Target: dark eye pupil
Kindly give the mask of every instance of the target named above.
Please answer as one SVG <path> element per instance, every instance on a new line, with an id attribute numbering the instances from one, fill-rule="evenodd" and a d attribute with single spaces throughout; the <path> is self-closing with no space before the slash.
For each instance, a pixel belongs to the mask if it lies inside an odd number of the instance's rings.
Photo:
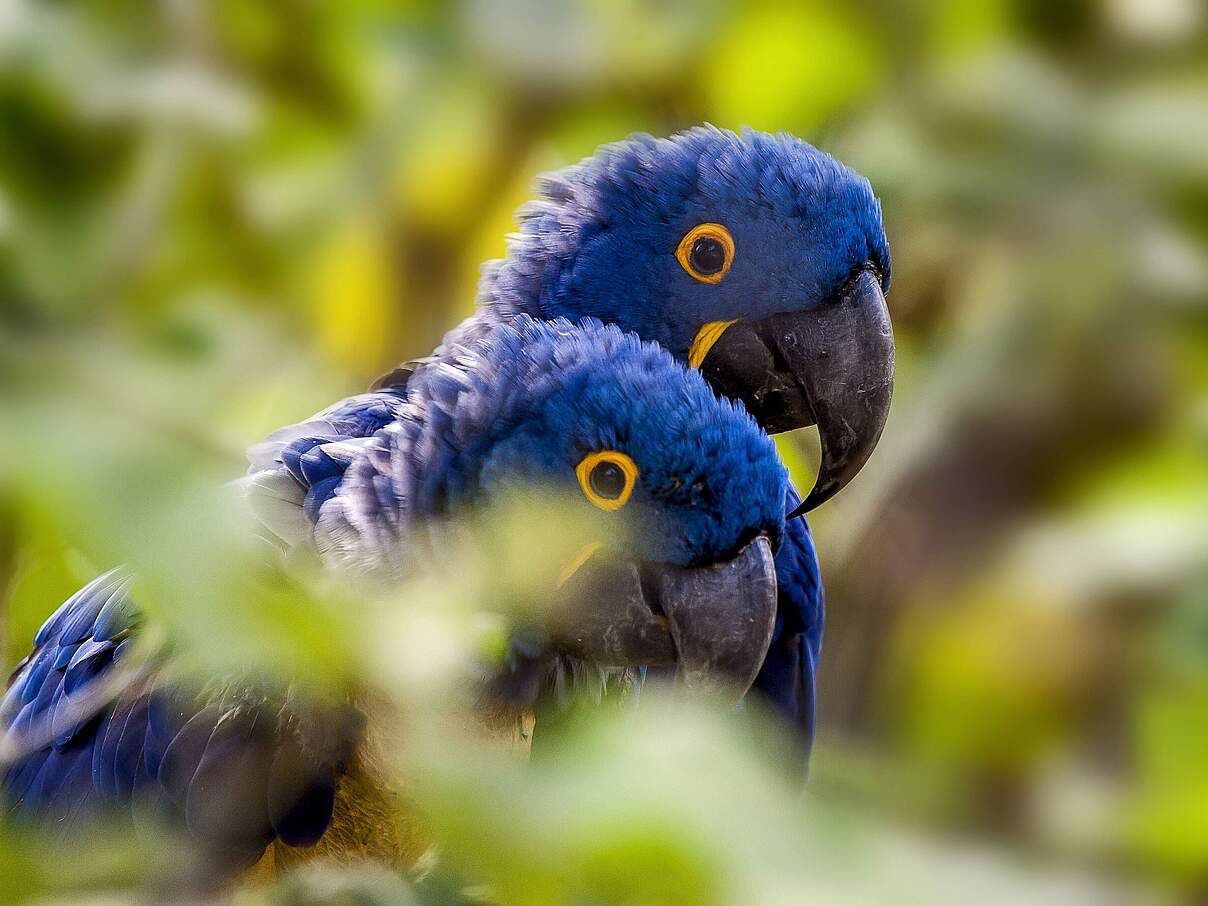
<path id="1" fill-rule="evenodd" d="M 712 275 L 721 271 L 725 264 L 725 250 L 721 242 L 715 238 L 706 236 L 696 239 L 691 250 L 690 261 L 694 269 L 702 275 Z"/>
<path id="2" fill-rule="evenodd" d="M 593 491 L 602 498 L 612 500 L 618 499 L 623 493 L 625 486 L 625 475 L 619 466 L 611 462 L 603 462 L 596 465 L 590 473 L 590 485 Z"/>

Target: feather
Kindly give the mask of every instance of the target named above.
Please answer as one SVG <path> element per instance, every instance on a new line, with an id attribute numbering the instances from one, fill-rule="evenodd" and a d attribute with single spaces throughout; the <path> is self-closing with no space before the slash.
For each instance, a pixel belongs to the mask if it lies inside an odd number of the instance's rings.
<path id="1" fill-rule="evenodd" d="M 174 736 L 165 750 L 158 771 L 158 779 L 161 787 L 176 805 L 183 810 L 190 786 L 220 716 L 217 708 L 208 706 L 193 714 Z"/>
<path id="2" fill-rule="evenodd" d="M 304 756 L 295 736 L 289 733 L 277 751 L 272 763 L 267 794 L 268 813 L 275 833 L 287 846 L 308 847 L 317 843 L 331 822 L 335 802 L 336 782 L 333 766 L 316 766 Z"/>
<path id="3" fill-rule="evenodd" d="M 144 748 L 149 717 L 149 700 L 141 696 L 129 709 L 129 714 L 118 737 L 116 746 L 108 760 L 111 770 L 113 797 L 120 799 L 129 798 L 145 776 L 145 755 Z"/>
<path id="4" fill-rule="evenodd" d="M 187 788 L 185 799 L 186 826 L 201 839 L 218 841 L 224 846 L 264 848 L 274 837 L 266 812 L 268 779 L 272 758 L 273 739 L 256 734 L 256 714 L 238 711 L 225 714 L 213 729 Z"/>
<path id="5" fill-rule="evenodd" d="M 299 544 L 311 536 L 311 524 L 303 507 L 306 491 L 305 486 L 299 482 L 286 470 L 257 472 L 244 479 L 243 486 L 254 513 L 267 529 L 289 545 Z"/>

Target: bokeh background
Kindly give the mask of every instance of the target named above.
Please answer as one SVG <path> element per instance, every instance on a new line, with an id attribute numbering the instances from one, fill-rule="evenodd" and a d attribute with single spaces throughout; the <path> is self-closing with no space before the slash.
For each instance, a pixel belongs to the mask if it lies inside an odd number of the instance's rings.
<path id="1" fill-rule="evenodd" d="M 452 858 L 530 902 L 1192 902 L 1208 896 L 1208 13 L 1198 0 L 981 0 L 813 2 L 467 0 L 461 3 L 0 0 L 0 662 L 15 664 L 47 612 L 100 569 L 172 548 L 171 568 L 186 574 L 179 502 L 241 473 L 243 446 L 354 391 L 402 359 L 425 353 L 472 308 L 480 262 L 501 255 L 515 208 L 530 196 L 534 178 L 637 130 L 666 134 L 699 122 L 795 132 L 869 176 L 882 200 L 894 257 L 893 311 L 900 368 L 894 410 L 879 450 L 858 481 L 813 517 L 828 590 L 829 622 L 820 680 L 820 740 L 804 802 L 712 716 L 677 710 L 639 729 L 640 744 L 585 738 L 582 771 L 517 776 L 468 752 L 435 788 Z M 140 873 L 109 850 L 48 866 L 36 847 L 14 834 L 0 838 L 1 897 L 121 889 Z M 341 631 L 339 615 L 324 611 L 322 632 L 299 629 L 311 614 L 286 608 L 239 626 L 242 659 L 287 635 L 310 658 Z M 628 786 L 652 750 L 700 763 L 701 776 L 665 764 L 657 797 Z M 808 429 L 781 443 L 800 485 L 810 485 L 816 452 Z M 392 878 L 341 879 L 371 897 L 411 897 Z M 567 841 L 568 802 L 587 811 Z M 643 796 L 650 814 L 616 805 Z"/>

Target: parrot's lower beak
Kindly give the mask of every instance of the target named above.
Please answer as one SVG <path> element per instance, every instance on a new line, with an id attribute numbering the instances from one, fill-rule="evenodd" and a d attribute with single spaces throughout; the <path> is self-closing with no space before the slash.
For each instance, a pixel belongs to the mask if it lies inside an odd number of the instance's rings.
<path id="1" fill-rule="evenodd" d="M 769 647 L 775 617 L 777 591 L 771 542 L 761 535 L 728 561 L 700 567 L 681 567 L 665 564 L 610 563 L 604 558 L 591 558 L 564 585 L 572 600 L 555 618 L 554 635 L 566 652 L 604 667 L 676 665 L 679 678 L 690 687 L 744 694 L 756 677 Z"/>
<path id="2" fill-rule="evenodd" d="M 822 453 L 821 466 L 813 489 L 794 515 L 813 509 L 837 493 L 859 472 L 878 442 L 889 411 L 894 375 L 894 348 L 890 320 L 879 276 L 871 264 L 859 270 L 831 300 L 802 312 L 775 315 L 759 321 L 739 321 L 723 327 L 700 362 L 700 371 L 720 394 L 742 400 L 749 412 L 770 434 L 818 424 Z"/>

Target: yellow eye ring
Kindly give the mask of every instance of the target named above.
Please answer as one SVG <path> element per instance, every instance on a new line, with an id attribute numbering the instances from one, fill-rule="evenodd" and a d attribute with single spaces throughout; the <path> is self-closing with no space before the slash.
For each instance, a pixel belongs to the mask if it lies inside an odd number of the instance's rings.
<path id="1" fill-rule="evenodd" d="M 689 230 L 680 241 L 676 251 L 676 258 L 687 273 L 698 281 L 710 284 L 717 284 L 725 277 L 734 259 L 735 243 L 728 229 L 723 225 L 716 223 L 701 223 Z"/>
<path id="2" fill-rule="evenodd" d="M 617 511 L 627 503 L 635 486 L 639 471 L 631 457 L 619 451 L 606 450 L 588 454 L 576 467 L 576 474 L 584 494 L 593 505 L 605 511 Z"/>

